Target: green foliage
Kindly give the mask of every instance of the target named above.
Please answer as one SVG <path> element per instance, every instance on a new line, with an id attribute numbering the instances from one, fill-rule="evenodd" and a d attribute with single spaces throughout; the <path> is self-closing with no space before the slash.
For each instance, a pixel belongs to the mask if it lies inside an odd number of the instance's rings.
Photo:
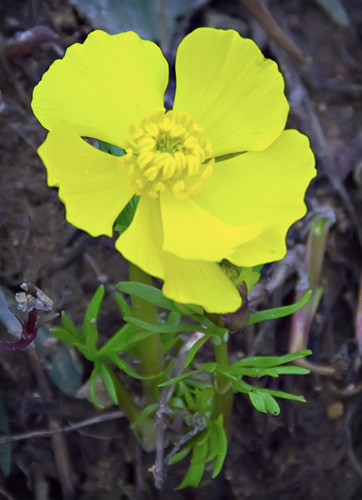
<path id="1" fill-rule="evenodd" d="M 117 394 L 115 384 L 114 374 L 109 364 L 110 362 L 123 372 L 133 378 L 144 380 L 157 377 L 143 377 L 129 364 L 125 360 L 120 357 L 120 354 L 130 351 L 137 343 L 152 335 L 152 332 L 146 331 L 139 331 L 135 326 L 130 323 L 126 324 L 119 330 L 100 348 L 97 347 L 98 337 L 97 320 L 101 304 L 104 294 L 104 287 L 100 286 L 95 293 L 87 309 L 84 320 L 82 329 L 80 330 L 76 327 L 68 316 L 63 312 L 61 317 L 64 328 L 56 328 L 52 330 L 53 334 L 62 341 L 75 347 L 82 353 L 84 357 L 93 363 L 93 369 L 89 381 L 91 398 L 96 407 L 100 409 L 103 408 L 97 397 L 96 390 L 96 383 L 97 377 L 101 378 L 108 393 L 114 403 L 118 405 Z M 124 299 L 118 298 L 117 302 L 120 304 L 122 309 L 130 313 L 130 309 L 126 304 Z"/>
<path id="2" fill-rule="evenodd" d="M 192 430 L 186 435 L 191 436 L 178 451 L 173 452 L 169 458 L 169 463 L 174 464 L 178 463 L 191 453 L 190 465 L 184 478 L 177 489 L 181 489 L 190 486 L 197 487 L 202 479 L 206 465 L 211 462 L 214 462 L 212 477 L 216 477 L 221 471 L 225 458 L 227 450 L 227 438 L 223 423 L 223 417 L 221 414 L 215 415 L 214 411 L 215 389 L 211 387 L 205 387 L 201 390 L 187 385 L 182 385 L 178 395 L 174 400 L 179 401 L 184 400 L 184 406 L 187 410 L 192 412 L 186 421 Z"/>
<path id="3" fill-rule="evenodd" d="M 308 350 L 282 356 L 256 356 L 239 360 L 230 365 L 215 362 L 197 363 L 195 357 L 206 342 L 213 343 L 216 347 L 228 341 L 228 330 L 217 325 L 203 314 L 202 309 L 191 305 L 180 305 L 165 297 L 159 289 L 142 283 L 130 282 L 117 283 L 115 299 L 121 310 L 125 324 L 107 341 L 101 346 L 97 345 L 99 340 L 97 320 L 104 293 L 103 287 L 98 288 L 87 309 L 81 331 L 77 328 L 66 314 L 62 314 L 63 328 L 54 329 L 53 333 L 61 340 L 76 347 L 93 365 L 89 383 L 92 401 L 99 408 L 103 408 L 97 396 L 96 381 L 100 378 L 113 402 L 119 404 L 118 380 L 115 373 L 115 367 L 133 379 L 146 380 L 156 380 L 156 389 L 170 388 L 172 395 L 168 406 L 173 418 L 179 418 L 180 413 L 186 415 L 184 434 L 169 458 L 169 464 L 175 464 L 190 455 L 189 467 L 179 489 L 189 486 L 197 487 L 202 479 L 207 465 L 213 464 L 212 477 L 216 477 L 221 470 L 227 452 L 227 441 L 222 411 L 216 411 L 215 398 L 219 397 L 217 384 L 212 379 L 225 381 L 224 388 L 231 388 L 233 392 L 244 394 L 257 411 L 277 415 L 281 412 L 276 398 L 305 401 L 302 396 L 258 386 L 257 380 L 263 377 L 277 378 L 281 375 L 305 375 L 308 370 L 290 363 L 310 354 Z M 189 349 L 183 362 L 179 367 L 172 357 L 164 372 L 148 377 L 142 376 L 132 364 L 127 361 L 123 355 L 138 355 L 137 344 L 156 334 L 161 334 L 163 350 L 167 352 L 173 347 L 178 348 L 183 345 L 183 335 L 189 332 L 200 332 L 200 336 Z M 121 294 L 127 294 L 148 302 L 159 308 L 161 313 L 156 324 L 135 317 L 127 299 Z M 293 305 L 252 314 L 249 324 L 270 319 L 276 319 L 295 312 L 307 302 L 310 295 L 309 291 L 299 302 Z M 142 426 L 150 424 L 150 417 L 158 411 L 158 402 L 149 402 L 144 409 L 140 408 L 138 416 L 132 423 L 132 428 L 141 441 Z M 162 375 L 162 383 L 157 383 L 157 378 Z"/>

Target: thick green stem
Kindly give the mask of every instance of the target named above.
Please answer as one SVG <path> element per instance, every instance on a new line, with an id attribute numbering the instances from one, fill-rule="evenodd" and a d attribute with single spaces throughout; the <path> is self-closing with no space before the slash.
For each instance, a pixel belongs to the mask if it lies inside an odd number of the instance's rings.
<path id="1" fill-rule="evenodd" d="M 163 370 L 163 354 L 161 338 L 157 332 L 137 344 L 138 350 L 142 365 L 141 371 L 143 376 L 150 376 L 160 374 Z M 132 309 L 134 317 L 153 324 L 157 324 L 157 314 L 156 307 L 152 304 L 134 296 L 132 298 Z M 143 382 L 144 390 L 148 405 L 158 401 L 158 396 L 159 392 L 158 385 L 161 381 L 160 378 L 157 378 Z M 131 263 L 129 265 L 129 281 L 138 282 L 148 285 L 152 285 L 152 278 L 147 274 Z"/>
<path id="2" fill-rule="evenodd" d="M 214 413 L 216 418 L 219 414 L 223 415 L 224 427 L 229 438 L 231 434 L 232 420 L 233 392 L 232 387 L 229 381 L 221 374 L 216 374 L 215 378 L 216 388 L 215 406 Z M 229 363 L 227 346 L 227 342 L 222 341 L 220 345 L 214 345 L 215 361 L 219 364 L 220 368 L 227 370 L 229 367 Z"/>

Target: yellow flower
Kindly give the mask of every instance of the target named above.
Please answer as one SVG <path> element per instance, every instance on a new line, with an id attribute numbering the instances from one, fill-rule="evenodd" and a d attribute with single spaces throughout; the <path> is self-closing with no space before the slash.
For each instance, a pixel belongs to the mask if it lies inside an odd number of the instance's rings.
<path id="1" fill-rule="evenodd" d="M 195 303 L 214 313 L 232 312 L 241 305 L 240 294 L 218 265 L 223 258 L 239 266 L 253 266 L 284 258 L 286 234 L 289 226 L 305 214 L 304 193 L 315 173 L 313 156 L 307 138 L 295 130 L 284 130 L 289 107 L 284 94 L 284 82 L 275 62 L 266 59 L 253 41 L 240 37 L 236 31 L 200 28 L 185 37 L 179 46 L 176 57 L 176 89 L 173 110 L 164 110 L 164 93 L 168 83 L 168 65 L 159 48 L 152 42 L 143 40 L 134 32 L 111 35 L 101 31 L 93 31 L 83 44 L 75 44 L 68 49 L 63 59 L 54 62 L 34 90 L 32 108 L 39 121 L 50 132 L 38 151 L 48 171 L 48 185 L 59 187 L 59 196 L 66 206 L 66 217 L 70 223 L 94 236 L 112 235 L 115 219 L 135 193 L 141 196 L 132 224 L 116 241 L 116 248 L 129 260 L 150 274 L 164 280 L 163 293 L 181 303 Z M 125 149 L 125 156 L 116 157 L 96 149 L 82 138 L 94 138 Z"/>

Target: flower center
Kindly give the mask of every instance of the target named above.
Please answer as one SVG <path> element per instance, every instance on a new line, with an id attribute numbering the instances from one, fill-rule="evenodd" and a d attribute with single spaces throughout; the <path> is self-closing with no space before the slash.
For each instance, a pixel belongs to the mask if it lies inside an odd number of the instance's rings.
<path id="1" fill-rule="evenodd" d="M 202 129 L 184 111 L 176 116 L 172 110 L 166 112 L 163 107 L 141 121 L 139 126 L 131 125 L 129 130 L 131 139 L 125 141 L 122 147 L 127 153 L 118 159 L 121 164 L 128 167 L 128 184 L 135 189 L 135 194 L 140 195 L 146 192 L 152 198 L 157 198 L 168 187 L 177 199 L 185 199 L 191 195 L 198 193 L 212 172 L 214 161 L 211 143 L 204 137 Z"/>

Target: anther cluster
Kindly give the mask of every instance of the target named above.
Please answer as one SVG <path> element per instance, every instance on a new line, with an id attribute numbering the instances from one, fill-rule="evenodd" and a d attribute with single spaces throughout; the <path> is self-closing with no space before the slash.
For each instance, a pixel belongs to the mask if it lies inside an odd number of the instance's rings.
<path id="1" fill-rule="evenodd" d="M 212 147 L 210 141 L 204 137 L 202 129 L 184 112 L 177 115 L 171 110 L 166 112 L 163 107 L 142 120 L 138 127 L 132 124 L 129 131 L 131 136 L 123 144 L 126 154 L 119 158 L 120 163 L 128 168 L 128 184 L 135 189 L 136 194 L 140 195 L 146 192 L 151 198 L 156 198 L 168 188 L 177 199 L 185 199 L 191 195 L 198 193 L 212 172 L 214 161 Z"/>

